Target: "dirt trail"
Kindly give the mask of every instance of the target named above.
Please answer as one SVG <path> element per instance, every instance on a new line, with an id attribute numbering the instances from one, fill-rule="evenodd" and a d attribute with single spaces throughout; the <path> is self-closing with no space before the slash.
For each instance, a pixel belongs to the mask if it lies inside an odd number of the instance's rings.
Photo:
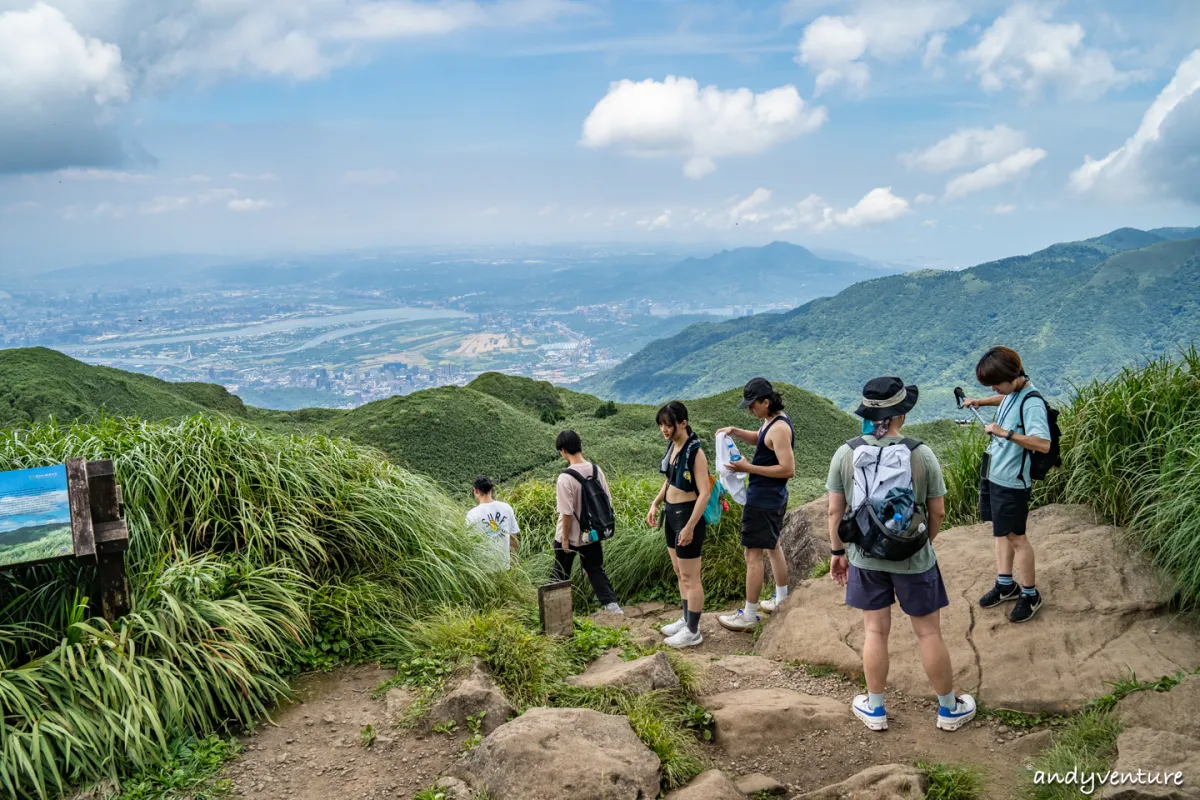
<path id="1" fill-rule="evenodd" d="M 377 800 L 410 797 L 436 780 L 457 759 L 465 733 L 454 737 L 395 730 L 387 719 L 385 704 L 370 694 L 391 673 L 377 668 L 362 667 L 303 677 L 296 683 L 297 701 L 275 711 L 274 721 L 244 739 L 245 751 L 226 771 L 238 797 L 286 800 Z M 719 744 L 704 745 L 709 761 L 733 775 L 755 772 L 767 773 L 795 791 L 809 790 L 844 779 L 870 765 L 922 760 L 973 766 L 984 773 L 987 798 L 1009 800 L 1020 773 L 1021 757 L 996 723 L 979 720 L 953 735 L 935 729 L 933 699 L 911 698 L 888 692 L 890 730 L 877 734 L 853 725 L 850 735 L 820 735 L 780 742 L 756 759 L 733 761 Z M 752 688 L 783 688 L 836 698 L 847 705 L 860 690 L 854 683 L 835 676 L 815 677 L 785 664 L 767 675 L 739 675 L 715 665 L 726 656 L 753 654 L 753 635 L 724 630 L 713 612 L 702 617 L 703 645 L 683 651 L 686 658 L 704 669 L 705 694 Z M 623 617 L 597 613 L 593 619 L 603 624 L 628 626 L 635 637 L 651 634 L 656 623 L 674 620 L 679 611 L 663 609 L 660 604 L 644 604 Z M 371 747 L 363 747 L 360 731 L 370 723 L 379 735 Z"/>

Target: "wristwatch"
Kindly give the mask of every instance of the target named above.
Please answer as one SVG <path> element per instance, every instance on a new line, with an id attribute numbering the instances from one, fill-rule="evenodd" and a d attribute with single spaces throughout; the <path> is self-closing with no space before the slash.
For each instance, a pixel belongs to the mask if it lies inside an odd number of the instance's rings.
<path id="1" fill-rule="evenodd" d="M 830 552 L 832 556 L 841 556 L 845 555 L 846 551 L 844 548 L 835 550 L 831 549 Z"/>
<path id="2" fill-rule="evenodd" d="M 1013 436 L 1015 432 L 1015 430 L 1009 430 L 1005 437 L 1006 440 L 1011 441 Z"/>

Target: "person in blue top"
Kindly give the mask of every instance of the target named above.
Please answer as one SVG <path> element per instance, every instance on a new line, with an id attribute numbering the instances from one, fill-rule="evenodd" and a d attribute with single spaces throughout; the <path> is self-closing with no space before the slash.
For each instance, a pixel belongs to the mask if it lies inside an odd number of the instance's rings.
<path id="1" fill-rule="evenodd" d="M 1046 402 L 1039 397 L 1028 397 L 1036 390 L 1026 374 L 1019 354 L 1007 347 L 993 347 L 978 362 L 976 372 L 977 380 L 997 393 L 993 397 L 964 400 L 964 407 L 999 406 L 995 421 L 985 427 L 992 439 L 983 460 L 980 489 L 980 519 L 992 523 L 998 573 L 995 586 L 979 600 L 980 607 L 989 608 L 1011 600 L 1017 601 L 1008 619 L 1018 623 L 1030 620 L 1042 606 L 1043 598 L 1036 588 L 1035 555 L 1026 533 L 1031 491 L 1029 451 L 1048 452 L 1052 444 Z M 1022 581 L 1019 586 L 1014 580 L 1014 563 Z"/>
<path id="2" fill-rule="evenodd" d="M 745 384 L 740 408 L 747 409 L 756 418 L 762 421 L 758 432 L 727 427 L 718 431 L 743 442 L 756 444 L 756 449 L 749 463 L 744 459 L 728 463 L 731 471 L 749 473 L 746 502 L 743 509 L 741 543 L 744 548 L 747 570 L 745 607 L 732 614 L 718 616 L 718 622 L 725 628 L 736 631 L 752 630 L 760 621 L 758 602 L 764 578 L 763 554 L 769 558 L 776 585 L 775 597 L 760 604 L 763 610 L 772 612 L 786 599 L 788 591 L 788 574 L 785 556 L 777 546 L 782 528 L 788 500 L 787 482 L 795 473 L 794 445 L 795 439 L 791 419 L 785 414 L 783 398 L 765 378 L 755 377 Z"/>

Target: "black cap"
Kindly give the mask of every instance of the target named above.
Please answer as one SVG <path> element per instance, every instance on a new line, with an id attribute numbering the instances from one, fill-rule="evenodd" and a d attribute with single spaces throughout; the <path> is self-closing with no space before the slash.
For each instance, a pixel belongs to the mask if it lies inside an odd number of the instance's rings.
<path id="1" fill-rule="evenodd" d="M 748 381 L 743 388 L 743 400 L 738 407 L 744 409 L 749 407 L 752 403 L 762 399 L 768 397 L 774 393 L 774 389 L 771 383 L 763 377 L 755 377 Z"/>
<path id="2" fill-rule="evenodd" d="M 875 421 L 902 416 L 910 412 L 917 402 L 919 394 L 917 385 L 906 385 L 899 377 L 880 377 L 870 380 L 865 386 L 862 393 L 862 402 L 854 413 L 868 420 Z"/>

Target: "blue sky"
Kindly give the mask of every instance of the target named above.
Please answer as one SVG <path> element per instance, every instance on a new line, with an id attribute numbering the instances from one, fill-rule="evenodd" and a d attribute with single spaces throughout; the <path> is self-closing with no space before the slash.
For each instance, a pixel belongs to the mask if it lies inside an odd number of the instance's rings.
<path id="1" fill-rule="evenodd" d="M 589 0 L 0 0 L 0 274 L 164 252 L 256 254 L 399 245 L 596 241 L 751 245 L 781 239 L 899 262 L 943 266 L 967 265 L 1122 226 L 1200 225 L 1200 2 L 992 2 L 988 0 L 795 0 L 755 3 Z"/>
<path id="2" fill-rule="evenodd" d="M 57 523 L 70 524 L 69 500 L 67 495 L 65 467 L 61 466 L 0 472 L 0 534 L 23 527 Z"/>

